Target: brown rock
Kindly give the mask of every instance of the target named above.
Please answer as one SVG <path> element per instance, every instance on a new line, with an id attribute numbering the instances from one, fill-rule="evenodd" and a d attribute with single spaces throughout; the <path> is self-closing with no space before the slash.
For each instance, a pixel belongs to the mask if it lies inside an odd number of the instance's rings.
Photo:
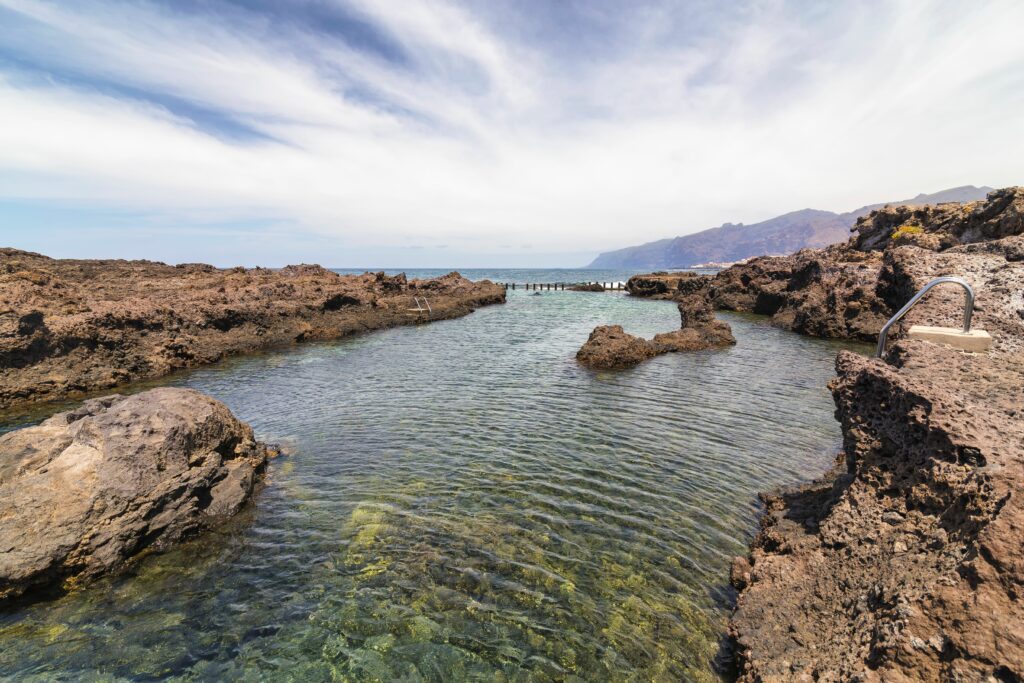
<path id="1" fill-rule="evenodd" d="M 165 546 L 207 528 L 237 513 L 251 496 L 267 459 L 267 447 L 255 442 L 251 429 L 236 419 L 224 405 L 191 389 L 159 388 L 128 397 L 117 395 L 86 401 L 79 409 L 55 415 L 39 425 L 0 435 L 0 603 L 38 588 L 71 584 L 117 570 L 146 550 Z"/>
<path id="2" fill-rule="evenodd" d="M 657 299 L 679 299 L 706 289 L 711 280 L 710 276 L 685 271 L 673 273 L 661 272 L 644 275 L 633 276 L 626 282 L 626 291 L 633 296 Z"/>
<path id="3" fill-rule="evenodd" d="M 625 333 L 622 327 L 617 325 L 595 327 L 586 343 L 581 347 L 576 356 L 577 360 L 582 364 L 595 369 L 617 369 L 630 367 L 658 354 L 650 341 Z"/>
<path id="4" fill-rule="evenodd" d="M 715 318 L 714 311 L 704 292 L 700 292 L 685 298 L 679 302 L 678 307 L 681 319 L 681 329 L 666 333 L 657 334 L 652 341 L 657 353 L 674 352 L 686 352 L 728 346 L 737 343 L 728 324 Z"/>
<path id="5" fill-rule="evenodd" d="M 577 354 L 578 361 L 592 368 L 609 369 L 629 367 L 660 354 L 672 352 L 684 352 L 723 347 L 736 342 L 727 323 L 715 319 L 713 310 L 705 296 L 699 293 L 682 300 L 678 305 L 683 327 L 672 332 L 657 334 L 651 341 L 625 333 L 620 326 L 598 326 Z"/>
<path id="6" fill-rule="evenodd" d="M 222 270 L 201 264 L 184 264 L 176 267 L 147 261 L 57 260 L 11 249 L 0 249 L 0 409 L 108 388 L 131 381 L 161 376 L 175 369 L 213 362 L 227 355 L 307 340 L 339 338 L 360 331 L 462 316 L 481 306 L 505 301 L 504 289 L 488 282 L 473 283 L 454 273 L 430 280 L 407 281 L 404 275 L 388 276 L 383 273 L 342 276 L 316 265 L 292 265 L 275 272 L 264 268 Z M 415 298 L 427 296 L 433 313 L 410 312 Z"/>
<path id="7" fill-rule="evenodd" d="M 730 626 L 744 681 L 788 679 L 807 671 L 817 680 L 1020 680 L 1024 674 L 1024 546 L 1019 542 L 1024 525 L 1024 261 L 1020 261 L 1021 236 L 996 237 L 1018 227 L 1019 209 L 1001 193 L 953 221 L 952 208 L 939 207 L 916 217 L 959 242 L 980 235 L 983 241 L 933 249 L 887 241 L 874 294 L 889 307 L 899 306 L 932 277 L 960 274 L 974 285 L 979 299 L 974 322 L 994 335 L 993 350 L 977 356 L 921 341 L 894 341 L 884 362 L 843 351 L 837 359 L 837 377 L 831 385 L 844 435 L 845 465 L 820 482 L 784 494 L 768 507 L 751 550 L 749 580 L 743 585 Z M 907 315 L 906 324 L 958 325 L 963 311 L 963 292 L 957 287 L 939 287 Z M 843 291 L 840 280 L 820 279 L 826 297 Z"/>

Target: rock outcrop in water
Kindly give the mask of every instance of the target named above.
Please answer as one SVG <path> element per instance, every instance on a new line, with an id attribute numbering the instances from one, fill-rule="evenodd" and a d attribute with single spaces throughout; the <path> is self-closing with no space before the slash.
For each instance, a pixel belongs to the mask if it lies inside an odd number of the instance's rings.
<path id="1" fill-rule="evenodd" d="M 581 364 L 598 369 L 615 369 L 633 366 L 647 359 L 664 353 L 693 351 L 722 347 L 735 344 L 735 340 L 727 323 L 717 320 L 709 301 L 699 292 L 678 304 L 681 320 L 681 328 L 671 332 L 657 334 L 652 341 L 628 334 L 618 325 L 597 327 L 576 355 Z"/>
<path id="2" fill-rule="evenodd" d="M 40 424 L 0 436 L 0 603 L 38 588 L 71 585 L 118 569 L 148 550 L 158 549 L 207 528 L 237 513 L 251 496 L 267 461 L 267 447 L 255 442 L 251 429 L 234 417 L 224 405 L 191 389 L 161 388 L 126 397 L 118 395 L 89 400 L 77 409 L 55 415 Z"/>
<path id="3" fill-rule="evenodd" d="M 597 369 L 618 369 L 630 367 L 657 355 L 654 345 L 646 339 L 626 333 L 620 325 L 597 326 L 590 334 L 588 339 L 577 353 L 576 358 L 583 365 Z"/>
<path id="4" fill-rule="evenodd" d="M 0 409 L 112 387 L 135 380 L 158 377 L 176 369 L 218 361 L 226 355 L 308 340 L 333 339 L 361 331 L 462 316 L 481 306 L 505 301 L 504 289 L 489 282 L 473 283 L 455 273 L 436 279 L 407 281 L 404 275 L 388 276 L 383 273 L 343 276 L 314 265 L 290 266 L 276 272 L 264 268 L 220 270 L 203 264 L 168 265 L 146 261 L 54 260 L 41 255 L 9 249 L 0 249 Z M 415 311 L 414 297 L 427 297 L 432 313 Z"/>
<path id="5" fill-rule="evenodd" d="M 883 248 L 871 294 L 891 308 L 900 305 L 929 280 L 943 274 L 961 275 L 973 284 L 978 297 L 974 324 L 994 335 L 993 350 L 977 356 L 922 341 L 903 340 L 893 343 L 884 361 L 842 352 L 837 359 L 837 377 L 831 385 L 844 435 L 842 465 L 819 483 L 765 498 L 767 511 L 749 557 L 735 561 L 732 580 L 741 593 L 730 626 L 743 680 L 888 681 L 892 680 L 1017 681 L 1024 678 L 1024 431 L 1024 190 L 997 191 L 980 205 L 887 209 L 866 218 L 848 248 L 874 259 L 871 250 Z M 938 288 L 908 314 L 907 323 L 957 325 L 963 310 L 962 290 Z M 823 298 L 846 296 L 841 280 L 824 280 Z"/>

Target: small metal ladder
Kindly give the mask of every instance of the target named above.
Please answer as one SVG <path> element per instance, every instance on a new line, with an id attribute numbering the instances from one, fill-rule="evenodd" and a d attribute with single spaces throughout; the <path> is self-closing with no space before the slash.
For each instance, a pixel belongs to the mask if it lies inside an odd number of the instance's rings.
<path id="1" fill-rule="evenodd" d="M 411 313 L 419 314 L 426 313 L 430 319 L 432 316 L 432 309 L 426 297 L 413 297 L 416 305 L 415 308 L 406 309 Z"/>
<path id="2" fill-rule="evenodd" d="M 960 277 L 946 276 L 937 278 L 929 282 L 910 299 L 881 329 L 878 340 L 875 354 L 875 358 L 881 358 L 885 350 L 887 335 L 891 327 L 906 315 L 913 306 L 934 286 L 945 283 L 952 283 L 960 285 L 965 291 L 965 307 L 962 332 L 967 335 L 971 330 L 971 323 L 973 314 L 975 297 L 973 289 L 967 281 Z"/>

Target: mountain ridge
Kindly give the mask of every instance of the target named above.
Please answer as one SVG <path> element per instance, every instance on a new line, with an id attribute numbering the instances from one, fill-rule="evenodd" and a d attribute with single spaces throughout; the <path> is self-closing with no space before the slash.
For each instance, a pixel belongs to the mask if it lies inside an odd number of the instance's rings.
<path id="1" fill-rule="evenodd" d="M 791 253 L 807 247 L 820 248 L 846 239 L 857 218 L 887 205 L 928 204 L 971 201 L 984 198 L 993 188 L 985 186 L 964 185 L 929 194 L 921 193 L 909 199 L 868 205 L 843 213 L 808 208 L 790 212 L 750 225 L 728 223 L 694 233 L 601 253 L 589 264 L 588 268 L 679 268 L 714 262 L 731 262 L 762 255 Z"/>

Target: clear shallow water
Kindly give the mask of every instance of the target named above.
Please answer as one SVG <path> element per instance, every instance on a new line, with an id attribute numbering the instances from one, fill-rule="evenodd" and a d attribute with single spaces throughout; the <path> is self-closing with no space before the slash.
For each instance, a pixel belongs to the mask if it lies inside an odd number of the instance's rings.
<path id="1" fill-rule="evenodd" d="M 294 454 L 275 460 L 256 506 L 230 527 L 139 564 L 131 574 L 105 580 L 64 598 L 0 615 L 0 677 L 22 680 L 70 680 L 635 681 L 714 680 L 713 666 L 731 597 L 726 584 L 729 559 L 743 552 L 756 527 L 757 491 L 815 477 L 829 465 L 841 439 L 826 386 L 837 345 L 773 329 L 762 319 L 725 314 L 740 343 L 725 351 L 663 356 L 625 372 L 595 373 L 578 367 L 572 356 L 594 325 L 614 322 L 645 336 L 679 325 L 674 305 L 609 294 L 516 291 L 505 306 L 487 307 L 463 319 L 235 359 L 161 382 L 197 388 L 223 400 L 264 439 L 285 444 Z"/>

